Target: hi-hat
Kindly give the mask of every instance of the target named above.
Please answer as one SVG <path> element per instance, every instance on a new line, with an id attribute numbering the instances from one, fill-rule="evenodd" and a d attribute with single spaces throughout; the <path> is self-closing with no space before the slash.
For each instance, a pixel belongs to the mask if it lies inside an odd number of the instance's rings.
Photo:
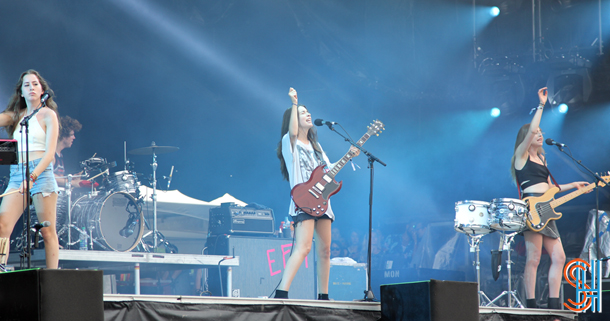
<path id="1" fill-rule="evenodd" d="M 150 146 L 134 149 L 128 152 L 129 154 L 136 155 L 146 155 L 161 154 L 173 152 L 174 152 L 180 149 L 178 147 L 170 146 L 157 146 L 153 141 L 151 145 L 152 146 Z"/>

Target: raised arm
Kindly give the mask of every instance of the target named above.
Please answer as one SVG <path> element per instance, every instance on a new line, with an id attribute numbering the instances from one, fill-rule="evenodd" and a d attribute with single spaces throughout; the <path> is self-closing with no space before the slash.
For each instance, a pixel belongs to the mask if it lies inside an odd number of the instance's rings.
<path id="1" fill-rule="evenodd" d="M 291 116 L 290 120 L 288 133 L 290 138 L 291 146 L 294 148 L 298 134 L 299 127 L 298 106 L 298 100 L 297 93 L 295 89 L 291 87 L 288 94 L 291 99 L 292 103 L 292 107 Z"/>
<path id="2" fill-rule="evenodd" d="M 530 124 L 529 130 L 525 138 L 515 151 L 516 158 L 521 159 L 526 159 L 528 150 L 538 131 L 543 111 L 544 106 L 547 102 L 548 94 L 547 87 L 539 89 L 538 94 L 540 103 L 536 110 L 533 118 Z"/>

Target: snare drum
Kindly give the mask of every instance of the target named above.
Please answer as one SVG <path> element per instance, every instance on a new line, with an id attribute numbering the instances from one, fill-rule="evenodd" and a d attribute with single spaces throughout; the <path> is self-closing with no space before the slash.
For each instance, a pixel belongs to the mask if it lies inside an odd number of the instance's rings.
<path id="1" fill-rule="evenodd" d="M 456 215 L 454 227 L 456 231 L 468 234 L 487 234 L 493 232 L 493 231 L 489 224 L 490 216 L 489 209 L 490 203 L 481 201 L 457 201 L 455 207 Z"/>
<path id="2" fill-rule="evenodd" d="M 119 192 L 136 193 L 137 188 L 139 187 L 139 183 L 137 180 L 135 175 L 128 171 L 119 171 L 109 175 L 107 179 L 107 190 L 111 192 Z"/>
<path id="3" fill-rule="evenodd" d="M 490 225 L 493 229 L 503 231 L 511 231 L 522 232 L 526 227 L 526 218 L 528 211 L 527 204 L 523 201 L 518 199 L 504 198 L 500 198 L 498 199 L 493 199 L 490 205 L 490 210 L 491 216 Z"/>

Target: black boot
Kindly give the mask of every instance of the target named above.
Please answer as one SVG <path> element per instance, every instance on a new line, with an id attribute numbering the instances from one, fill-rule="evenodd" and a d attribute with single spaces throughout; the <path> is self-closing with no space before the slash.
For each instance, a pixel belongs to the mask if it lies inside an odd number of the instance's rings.
<path id="1" fill-rule="evenodd" d="M 329 298 L 328 294 L 318 294 L 318 300 L 329 300 Z"/>
<path id="2" fill-rule="evenodd" d="M 278 290 L 277 291 L 276 289 L 274 298 L 281 299 L 288 299 L 288 291 Z"/>
<path id="3" fill-rule="evenodd" d="M 558 298 L 550 298 L 549 296 L 548 301 L 548 309 L 561 309 L 560 299 Z"/>
<path id="4" fill-rule="evenodd" d="M 526 299 L 526 307 L 529 308 L 538 308 L 537 304 L 536 303 L 536 299 Z"/>

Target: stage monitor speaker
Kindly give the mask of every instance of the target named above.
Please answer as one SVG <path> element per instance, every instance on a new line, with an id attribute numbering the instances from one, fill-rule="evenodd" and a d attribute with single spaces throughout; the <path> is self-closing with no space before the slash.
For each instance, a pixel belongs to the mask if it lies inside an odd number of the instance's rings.
<path id="1" fill-rule="evenodd" d="M 249 297 L 253 298 L 270 296 L 280 281 L 284 271 L 285 263 L 290 255 L 292 239 L 234 236 L 228 234 L 215 237 L 209 237 L 207 243 L 209 254 L 234 256 L 239 256 L 240 265 L 232 268 L 232 293 L 227 295 L 227 287 L 226 268 L 222 268 L 222 275 L 223 295 L 233 297 Z M 310 252 L 298 271 L 290 287 L 289 294 L 290 299 L 317 299 L 315 288 L 316 280 L 314 274 L 315 267 L 314 262 L 314 244 Z M 221 296 L 220 281 L 217 268 L 208 268 L 208 285 L 213 296 Z"/>
<path id="2" fill-rule="evenodd" d="M 0 319 L 5 321 L 22 320 L 34 321 L 38 320 L 45 321 L 61 320 L 66 321 L 99 321 L 104 321 L 103 292 L 103 272 L 90 270 L 50 270 L 33 269 L 0 273 Z"/>
<path id="3" fill-rule="evenodd" d="M 385 285 L 381 285 L 381 308 L 382 320 L 438 321 L 450 320 L 455 321 L 479 321 L 477 284 L 472 282 L 441 281 L 432 279 L 428 281 Z"/>

